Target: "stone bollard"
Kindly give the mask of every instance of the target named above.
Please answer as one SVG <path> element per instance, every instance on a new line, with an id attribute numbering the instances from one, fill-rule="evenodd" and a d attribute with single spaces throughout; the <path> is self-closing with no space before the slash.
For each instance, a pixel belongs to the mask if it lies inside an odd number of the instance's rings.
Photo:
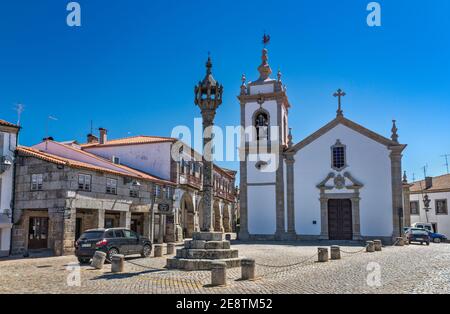
<path id="1" fill-rule="evenodd" d="M 96 251 L 93 257 L 91 265 L 92 266 L 97 269 L 102 269 L 106 259 L 107 254 L 103 252 L 100 251 Z"/>
<path id="2" fill-rule="evenodd" d="M 374 240 L 375 251 L 380 252 L 378 251 L 382 251 L 382 241 L 380 240 Z"/>
<path id="3" fill-rule="evenodd" d="M 318 262 L 328 262 L 329 258 L 328 253 L 328 248 L 318 248 Z"/>
<path id="4" fill-rule="evenodd" d="M 124 255 L 118 254 L 112 256 L 111 265 L 111 272 L 114 273 L 120 273 L 124 272 L 124 265 L 125 259 Z"/>
<path id="5" fill-rule="evenodd" d="M 404 246 L 404 238 L 402 237 L 398 237 L 396 240 L 396 246 Z"/>
<path id="6" fill-rule="evenodd" d="M 406 237 L 402 238 L 404 239 L 403 242 L 405 246 L 409 246 L 410 245 L 409 241 Z"/>
<path id="7" fill-rule="evenodd" d="M 226 270 L 227 266 L 226 263 L 222 262 L 212 262 L 211 265 L 211 286 L 225 286 L 226 284 Z"/>
<path id="8" fill-rule="evenodd" d="M 225 237 L 226 242 L 227 241 L 231 241 L 231 234 L 226 234 Z"/>
<path id="9" fill-rule="evenodd" d="M 375 248 L 374 241 L 367 241 L 366 244 L 366 252 L 371 253 L 375 252 Z"/>
<path id="10" fill-rule="evenodd" d="M 338 246 L 331 246 L 331 260 L 337 260 L 341 259 L 340 247 Z"/>
<path id="11" fill-rule="evenodd" d="M 175 244 L 173 243 L 168 243 L 167 246 L 167 255 L 171 255 L 175 254 Z"/>
<path id="12" fill-rule="evenodd" d="M 154 257 L 162 257 L 163 245 L 159 244 L 155 244 L 154 247 Z"/>
<path id="13" fill-rule="evenodd" d="M 256 264 L 254 259 L 243 259 L 241 262 L 241 279 L 244 280 L 255 280 L 256 274 L 255 266 Z"/>

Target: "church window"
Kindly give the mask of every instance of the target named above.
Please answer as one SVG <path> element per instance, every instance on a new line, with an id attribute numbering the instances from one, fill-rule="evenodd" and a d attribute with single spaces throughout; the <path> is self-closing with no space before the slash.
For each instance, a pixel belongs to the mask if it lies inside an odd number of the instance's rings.
<path id="1" fill-rule="evenodd" d="M 332 146 L 332 168 L 338 171 L 340 171 L 346 168 L 346 146 L 341 143 L 340 140 L 337 140 L 335 145 Z"/>
<path id="2" fill-rule="evenodd" d="M 414 201 L 410 202 L 410 211 L 411 215 L 417 215 L 421 214 L 419 212 L 419 201 Z"/>
<path id="3" fill-rule="evenodd" d="M 254 127 L 256 128 L 256 132 L 257 140 L 269 140 L 269 117 L 267 112 L 261 110 L 256 113 L 254 117 Z"/>

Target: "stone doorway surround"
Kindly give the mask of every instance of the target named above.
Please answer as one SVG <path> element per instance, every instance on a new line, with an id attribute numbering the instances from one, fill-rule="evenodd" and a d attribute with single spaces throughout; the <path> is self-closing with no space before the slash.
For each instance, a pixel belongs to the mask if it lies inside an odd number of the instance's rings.
<path id="1" fill-rule="evenodd" d="M 328 223 L 328 204 L 330 199 L 350 199 L 352 204 L 352 218 L 353 240 L 357 241 L 362 240 L 360 218 L 360 189 L 363 188 L 363 184 L 358 181 L 347 171 L 343 174 L 331 172 L 322 182 L 317 185 L 317 187 L 320 191 L 321 224 L 321 232 L 320 239 L 325 240 L 329 240 Z M 351 184 L 346 185 L 347 180 L 351 182 Z M 332 184 L 329 184 L 330 180 Z"/>

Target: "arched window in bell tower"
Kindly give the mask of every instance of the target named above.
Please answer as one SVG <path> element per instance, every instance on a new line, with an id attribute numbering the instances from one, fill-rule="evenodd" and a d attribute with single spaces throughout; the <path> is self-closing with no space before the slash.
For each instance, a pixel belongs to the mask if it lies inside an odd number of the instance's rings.
<path id="1" fill-rule="evenodd" d="M 253 124 L 256 130 L 256 137 L 258 141 L 263 140 L 269 140 L 269 124 L 270 126 L 269 114 L 264 110 L 258 110 L 254 115 L 254 124 Z"/>

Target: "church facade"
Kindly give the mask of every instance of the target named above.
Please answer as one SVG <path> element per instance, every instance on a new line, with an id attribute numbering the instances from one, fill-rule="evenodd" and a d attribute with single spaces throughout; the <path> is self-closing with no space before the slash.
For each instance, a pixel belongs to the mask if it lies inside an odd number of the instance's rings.
<path id="1" fill-rule="evenodd" d="M 341 97 L 346 96 L 340 89 L 334 96 L 339 97 L 339 108 L 335 119 L 295 145 L 288 123 L 290 105 L 280 71 L 275 80 L 270 77 L 272 72 L 268 62 L 267 50 L 263 49 L 262 64 L 258 67 L 260 78 L 247 84 L 244 76 L 239 97 L 241 112 L 241 125 L 246 131 L 242 138 L 240 172 L 240 227 L 239 238 L 243 240 L 355 240 L 380 239 L 387 243 L 400 236 L 405 216 L 403 212 L 402 153 L 407 146 L 399 143 L 395 120 L 393 124 L 391 138 L 384 137 L 344 117 L 341 107 Z"/>

